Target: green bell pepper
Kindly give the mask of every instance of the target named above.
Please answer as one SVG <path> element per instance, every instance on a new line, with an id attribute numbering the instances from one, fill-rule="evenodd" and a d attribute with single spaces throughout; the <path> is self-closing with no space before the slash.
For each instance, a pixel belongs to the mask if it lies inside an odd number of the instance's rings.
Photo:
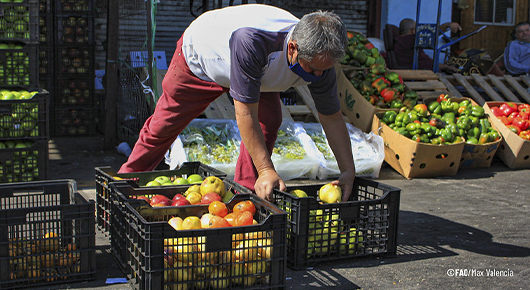
<path id="1" fill-rule="evenodd" d="M 387 125 L 395 122 L 397 114 L 397 112 L 393 111 L 386 111 L 384 115 L 383 116 L 382 121 Z"/>
<path id="2" fill-rule="evenodd" d="M 435 101 L 433 102 L 431 102 L 428 107 L 428 111 L 432 114 L 441 114 L 442 111 L 441 104 Z"/>
<path id="3" fill-rule="evenodd" d="M 455 124 L 456 122 L 456 117 L 454 112 L 449 111 L 449 112 L 444 113 L 442 116 L 442 120 L 446 122 L 448 124 Z"/>
<path id="4" fill-rule="evenodd" d="M 477 127 L 472 127 L 472 128 L 468 130 L 466 136 L 467 134 L 467 139 L 473 138 L 478 140 L 478 139 L 480 136 L 480 129 Z"/>
<path id="5" fill-rule="evenodd" d="M 480 118 L 484 116 L 484 108 L 481 107 L 477 105 L 473 105 L 471 109 L 471 114 L 476 117 Z"/>
<path id="6" fill-rule="evenodd" d="M 456 124 L 457 127 L 467 131 L 468 130 L 471 128 L 471 122 L 469 118 L 470 117 L 463 115 L 465 116 L 460 116 L 457 121 Z"/>

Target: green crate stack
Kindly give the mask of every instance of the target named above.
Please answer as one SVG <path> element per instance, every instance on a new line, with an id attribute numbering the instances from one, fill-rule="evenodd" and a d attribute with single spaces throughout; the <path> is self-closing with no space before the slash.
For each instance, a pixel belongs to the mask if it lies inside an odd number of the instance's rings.
<path id="1" fill-rule="evenodd" d="M 46 179 L 48 165 L 49 117 L 49 92 L 40 88 L 39 73 L 39 0 L 20 0 L 0 3 L 0 62 L 0 183 L 23 182 Z"/>

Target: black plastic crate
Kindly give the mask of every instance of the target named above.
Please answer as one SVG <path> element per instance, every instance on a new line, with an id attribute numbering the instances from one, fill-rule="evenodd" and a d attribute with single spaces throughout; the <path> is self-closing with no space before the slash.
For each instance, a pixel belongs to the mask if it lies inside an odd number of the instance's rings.
<path id="1" fill-rule="evenodd" d="M 62 45 L 60 46 L 55 46 L 56 56 L 55 61 L 57 77 L 75 77 L 79 79 L 83 78 L 88 79 L 95 79 L 94 62 L 94 45 Z"/>
<path id="2" fill-rule="evenodd" d="M 47 181 L 4 184 L 0 184 L 0 269 L 0 289 L 26 288 L 41 285 L 49 285 L 55 283 L 67 283 L 77 281 L 94 280 L 96 272 L 95 248 L 94 201 L 89 202 L 77 192 L 75 180 L 52 180 Z"/>
<path id="3" fill-rule="evenodd" d="M 0 149 L 0 183 L 25 182 L 37 180 L 45 180 L 47 175 L 49 154 L 48 151 L 48 141 L 35 141 L 19 139 L 20 140 L 9 140 L 0 142 L 1 146 L 6 148 Z"/>
<path id="4" fill-rule="evenodd" d="M 397 247 L 397 231 L 401 190 L 375 181 L 357 177 L 354 183 L 352 194 L 347 202 L 321 204 L 317 199 L 319 190 L 323 184 L 303 185 L 287 187 L 287 191 L 298 189 L 304 190 L 309 197 L 299 197 L 275 189 L 273 194 L 275 204 L 288 213 L 287 231 L 288 241 L 288 249 L 287 254 L 288 266 L 293 269 L 300 269 L 313 266 L 318 262 L 373 255 L 395 255 Z"/>
<path id="5" fill-rule="evenodd" d="M 93 0 L 59 0 L 55 1 L 55 11 L 62 14 L 62 13 L 71 15 L 80 13 L 84 14 L 93 12 Z"/>
<path id="6" fill-rule="evenodd" d="M 145 200 L 141 199 L 137 197 L 146 197 L 150 199 L 155 195 L 163 195 L 171 199 L 177 194 L 183 194 L 192 185 L 180 185 L 160 187 L 154 189 L 151 187 L 139 187 L 131 180 L 126 182 L 116 182 L 109 184 L 111 189 L 110 200 L 111 209 L 109 213 L 111 227 L 109 229 L 109 234 L 111 242 L 111 249 L 113 254 L 124 272 L 128 273 L 132 273 L 128 260 L 128 251 L 126 247 L 128 224 L 130 221 L 130 217 L 133 213 L 129 209 L 141 206 L 150 207 Z M 252 194 L 250 190 L 232 181 L 223 178 L 226 190 L 234 195 L 239 194 Z M 170 207 L 157 207 L 160 208 L 172 208 Z M 126 207 L 128 203 L 132 207 Z"/>
<path id="7" fill-rule="evenodd" d="M 201 216 L 208 211 L 208 205 L 201 205 L 165 208 L 133 207 L 129 204 L 124 205 L 133 213 L 128 224 L 127 240 L 128 259 L 132 272 L 129 276 L 129 280 L 136 289 L 285 289 L 286 257 L 286 214 L 275 206 L 253 194 L 238 194 L 227 204 L 230 209 L 239 201 L 251 200 L 257 209 L 254 218 L 258 223 L 250 226 L 189 230 L 175 230 L 167 221 L 172 217 L 177 216 L 183 219 L 189 216 Z"/>
<path id="8" fill-rule="evenodd" d="M 55 14 L 55 22 L 56 44 L 63 45 L 94 45 L 94 19 L 93 15 L 74 15 L 70 14 L 62 16 L 64 15 Z"/>
<path id="9" fill-rule="evenodd" d="M 4 48 L 0 50 L 0 67 L 3 69 L 0 72 L 0 86 L 29 86 L 34 87 L 38 86 L 38 44 L 26 44 L 18 42 L 5 42 L 2 38 L 0 45 Z"/>
<path id="10" fill-rule="evenodd" d="M 94 88 L 94 79 L 92 78 L 87 79 L 81 78 L 75 78 L 69 77 L 67 78 L 56 78 L 56 88 L 54 96 L 55 98 L 55 106 L 65 107 L 78 106 L 95 105 Z"/>
<path id="11" fill-rule="evenodd" d="M 0 3 L 0 28 L 0 38 L 5 41 L 21 41 L 27 43 L 31 43 L 35 44 L 38 43 L 38 23 L 39 7 L 38 0 L 26 0 L 20 3 Z"/>
<path id="12" fill-rule="evenodd" d="M 31 89 L 27 90 L 13 87 L 4 89 L 0 88 L 0 90 L 6 90 L 14 99 L 8 99 L 0 100 L 0 141 L 16 139 L 45 140 L 49 140 L 49 105 L 48 103 L 49 95 L 47 91 L 42 89 Z M 19 95 L 24 95 L 28 97 L 20 99 Z"/>
<path id="13" fill-rule="evenodd" d="M 132 181 L 139 186 L 144 186 L 150 181 L 157 177 L 162 175 L 170 177 L 174 177 L 179 176 L 186 177 L 192 174 L 200 174 L 203 178 L 209 176 L 216 176 L 224 178 L 228 175 L 208 165 L 198 162 L 184 162 L 178 169 L 172 170 L 158 170 L 145 172 L 127 173 L 118 174 L 116 170 L 114 170 L 110 167 L 96 167 L 95 170 L 96 188 L 97 222 L 98 227 L 102 230 L 108 232 L 110 228 L 111 192 L 110 184 L 113 182 L 119 182 L 124 180 L 128 180 Z"/>
<path id="14" fill-rule="evenodd" d="M 39 44 L 42 45 L 53 45 L 54 41 L 54 26 L 53 17 L 51 12 L 47 12 L 49 13 L 41 13 L 39 16 Z"/>
<path id="15" fill-rule="evenodd" d="M 63 108 L 59 108 L 55 102 L 54 118 L 53 123 L 54 131 L 53 136 L 86 136 L 95 134 L 96 123 L 94 122 L 95 118 L 95 106 L 81 107 Z"/>
<path id="16" fill-rule="evenodd" d="M 42 83 L 43 80 L 49 80 L 55 78 L 55 74 L 54 66 L 55 68 L 54 57 L 55 53 L 54 50 L 54 46 L 50 44 L 39 44 L 39 83 Z M 53 81 L 51 85 L 45 86 L 38 86 L 47 90 L 49 91 L 53 90 Z"/>

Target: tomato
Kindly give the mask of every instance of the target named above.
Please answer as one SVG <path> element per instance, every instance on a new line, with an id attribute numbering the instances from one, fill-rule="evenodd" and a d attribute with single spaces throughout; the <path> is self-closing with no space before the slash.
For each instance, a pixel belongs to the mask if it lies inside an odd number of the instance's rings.
<path id="1" fill-rule="evenodd" d="M 254 215 L 256 211 L 256 209 L 254 205 L 251 200 L 247 200 L 245 201 L 238 202 L 235 206 L 234 205 L 233 212 L 236 213 L 236 214 L 244 211 L 248 211 L 251 212 L 252 215 Z"/>
<path id="2" fill-rule="evenodd" d="M 224 218 L 223 217 L 214 215 L 209 220 L 209 228 L 218 228 L 227 227 L 231 227 L 230 223 Z"/>
<path id="3" fill-rule="evenodd" d="M 236 224 L 236 219 L 238 216 L 238 214 L 232 212 L 230 213 L 229 213 L 224 217 L 228 222 L 231 226 L 235 226 Z"/>
<path id="4" fill-rule="evenodd" d="M 235 225 L 237 226 L 241 226 L 252 225 L 253 223 L 253 216 L 251 212 L 247 211 L 242 211 L 237 217 L 235 221 Z"/>
<path id="5" fill-rule="evenodd" d="M 209 204 L 208 208 L 209 212 L 210 213 L 216 216 L 219 216 L 224 218 L 228 213 L 229 211 L 227 205 L 220 201 L 213 201 L 213 202 Z"/>

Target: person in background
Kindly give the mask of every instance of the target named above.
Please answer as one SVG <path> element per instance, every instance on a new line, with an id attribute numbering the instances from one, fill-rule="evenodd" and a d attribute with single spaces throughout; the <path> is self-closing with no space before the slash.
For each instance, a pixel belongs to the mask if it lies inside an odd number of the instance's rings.
<path id="1" fill-rule="evenodd" d="M 521 22 L 516 25 L 515 30 L 515 40 L 509 42 L 505 48 L 504 59 L 504 63 L 507 71 L 511 74 L 515 75 L 526 74 L 530 73 L 530 22 Z"/>
<path id="2" fill-rule="evenodd" d="M 414 52 L 416 28 L 416 22 L 409 18 L 404 18 L 399 25 L 399 36 L 396 37 L 394 41 L 394 51 L 399 67 L 412 69 L 414 60 Z M 424 52 L 421 48 L 418 53 L 418 59 L 417 68 L 421 70 L 433 70 L 433 59 Z M 450 29 L 453 34 L 461 30 L 461 28 L 459 24 L 455 22 L 449 22 L 443 24 L 439 27 L 442 32 Z M 451 73 L 455 73 L 458 68 L 444 64 L 439 64 L 440 71 Z"/>
<path id="3" fill-rule="evenodd" d="M 151 171 L 159 164 L 175 139 L 192 120 L 200 115 L 217 97 L 228 92 L 233 99 L 237 123 L 242 139 L 240 153 L 235 170 L 235 181 L 252 190 L 259 196 L 270 200 L 274 187 L 284 191 L 287 187 L 274 168 L 271 156 L 282 119 L 280 93 L 292 87 L 307 85 L 315 102 L 320 120 L 341 171 L 339 178 L 330 182 L 341 186 L 344 201 L 349 198 L 355 177 L 355 167 L 349 135 L 341 111 L 337 90 L 335 66 L 344 56 L 347 43 L 347 31 L 341 19 L 335 13 L 319 11 L 304 15 L 300 20 L 281 8 L 260 4 L 246 4 L 213 10 L 204 13 L 192 22 L 178 41 L 176 50 L 162 84 L 163 92 L 152 115 L 146 120 L 130 156 L 120 169 L 119 173 L 146 171 Z"/>

